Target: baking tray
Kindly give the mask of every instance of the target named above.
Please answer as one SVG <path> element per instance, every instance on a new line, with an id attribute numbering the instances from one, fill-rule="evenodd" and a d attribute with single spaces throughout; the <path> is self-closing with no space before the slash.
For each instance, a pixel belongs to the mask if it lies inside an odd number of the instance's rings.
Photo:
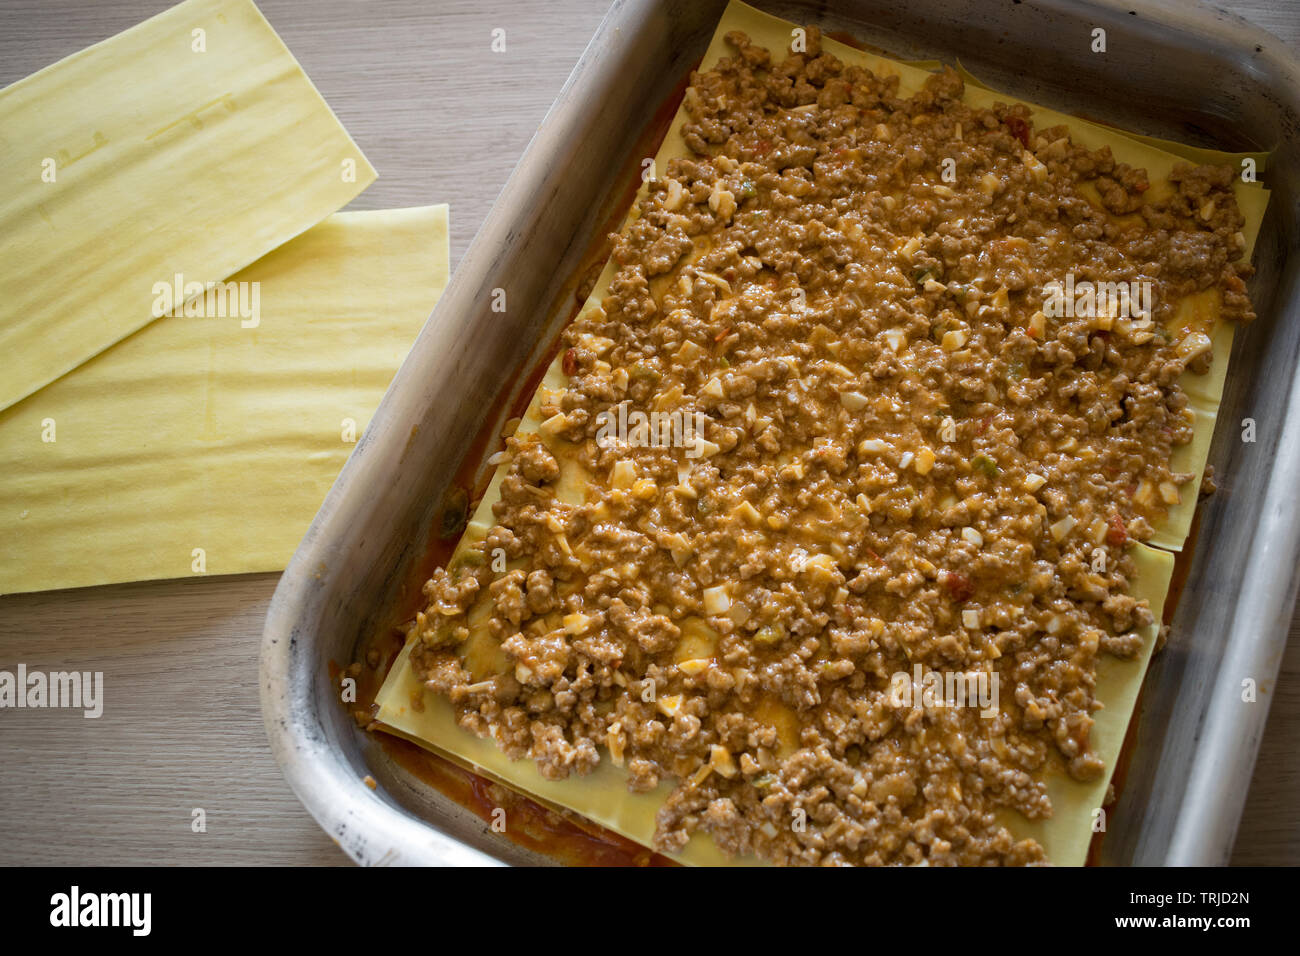
<path id="1" fill-rule="evenodd" d="M 1202 508 L 1199 541 L 1168 645 L 1150 667 L 1120 801 L 1111 813 L 1100 862 L 1114 864 L 1222 864 L 1228 860 L 1273 690 L 1298 583 L 1300 517 L 1291 482 L 1300 469 L 1300 289 L 1297 248 L 1300 177 L 1300 62 L 1277 39 L 1227 14 L 1190 2 L 1031 0 L 844 0 L 836 3 L 756 0 L 757 6 L 792 20 L 846 31 L 899 57 L 959 59 L 988 82 L 1036 102 L 1139 131 L 1227 149 L 1275 149 L 1267 180 L 1274 194 L 1256 250 L 1257 277 L 1249 284 L 1260 319 L 1238 334 L 1211 458 L 1220 489 Z M 439 503 L 489 414 L 504 418 L 510 389 L 539 360 L 571 313 L 574 286 L 605 220 L 628 195 L 628 170 L 655 151 L 637 140 L 702 54 L 725 4 L 720 0 L 618 0 L 605 18 L 487 218 L 280 581 L 268 612 L 260 662 L 262 708 L 273 751 L 293 789 L 318 822 L 356 862 L 461 865 L 544 862 L 542 858 L 488 832 L 481 820 L 407 773 L 346 713 L 328 665 L 352 661 L 360 637 L 389 624 L 391 602 L 419 567 Z M 1107 31 L 1107 53 L 1091 53 L 1091 30 Z M 1256 421 L 1256 442 L 1240 440 L 1245 417 Z M 508 312 L 491 311 L 497 289 L 506 290 Z M 1259 687 L 1255 703 L 1242 701 L 1247 679 Z"/>

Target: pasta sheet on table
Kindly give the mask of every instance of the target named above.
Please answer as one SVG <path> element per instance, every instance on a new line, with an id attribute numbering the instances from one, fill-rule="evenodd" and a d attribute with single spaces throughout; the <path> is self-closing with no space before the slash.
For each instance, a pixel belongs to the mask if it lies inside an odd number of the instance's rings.
<path id="1" fill-rule="evenodd" d="M 375 179 L 375 172 L 251 0 L 188 0 L 131 29 L 88 48 L 0 91 L 0 355 L 0 409 L 7 408 L 145 325 L 211 283 L 224 279 L 341 208 Z M 158 283 L 179 291 L 175 302 L 159 301 Z"/>
<path id="2" fill-rule="evenodd" d="M 408 209 L 337 213 L 230 278 L 260 290 L 260 322 L 253 328 L 236 317 L 168 317 L 158 320 L 0 415 L 0 594 L 125 581 L 283 569 L 445 285 L 448 277 L 448 206 L 438 205 Z"/>

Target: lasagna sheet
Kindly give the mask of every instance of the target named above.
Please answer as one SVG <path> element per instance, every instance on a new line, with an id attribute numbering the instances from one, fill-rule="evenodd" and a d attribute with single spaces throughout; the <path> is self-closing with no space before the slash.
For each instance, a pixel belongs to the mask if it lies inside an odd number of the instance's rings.
<path id="1" fill-rule="evenodd" d="M 0 594 L 128 581 L 283 569 L 447 282 L 448 272 L 448 207 L 441 205 L 388 211 L 337 213 L 231 278 L 260 288 L 260 324 L 247 329 L 238 317 L 168 317 L 153 323 L 0 415 Z"/>
<path id="2" fill-rule="evenodd" d="M 0 410 L 11 406 L 188 299 L 208 283 L 224 279 L 344 206 L 375 179 L 374 171 L 251 0 L 189 0 L 121 34 L 88 48 L 0 91 L 0 350 L 6 358 L 0 381 Z M 162 299 L 161 286 L 173 289 L 171 301 Z"/>

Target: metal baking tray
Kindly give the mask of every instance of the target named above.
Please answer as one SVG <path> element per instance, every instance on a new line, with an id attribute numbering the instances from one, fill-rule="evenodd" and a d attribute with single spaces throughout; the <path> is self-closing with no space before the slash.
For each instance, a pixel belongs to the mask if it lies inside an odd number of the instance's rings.
<path id="1" fill-rule="evenodd" d="M 1199 542 L 1168 645 L 1151 666 L 1121 796 L 1101 848 L 1103 864 L 1222 864 L 1228 860 L 1271 698 L 1298 583 L 1300 520 L 1292 483 L 1300 468 L 1300 297 L 1297 217 L 1300 212 L 1300 61 L 1276 39 L 1228 14 L 1189 2 L 1030 0 L 840 0 L 833 2 L 754 0 L 772 13 L 850 33 L 894 55 L 959 60 L 994 85 L 1040 103 L 1143 132 L 1229 149 L 1275 149 L 1267 181 L 1274 194 L 1256 252 L 1257 275 L 1250 285 L 1260 319 L 1239 333 L 1212 454 L 1220 489 L 1202 508 Z M 618 0 L 607 15 L 501 194 L 280 581 L 268 613 L 260 661 L 261 698 L 271 746 L 290 784 L 315 819 L 357 863 L 479 864 L 543 862 L 541 858 L 491 834 L 480 820 L 407 773 L 351 720 L 328 673 L 329 662 L 348 663 L 361 635 L 383 625 L 393 595 L 415 574 L 439 503 L 488 414 L 505 415 L 502 397 L 542 355 L 570 314 L 573 289 L 591 244 L 626 189 L 643 130 L 702 54 L 724 6 L 722 0 Z M 1090 52 L 1091 30 L 1107 31 L 1107 53 Z M 1255 420 L 1257 442 L 1242 443 L 1240 422 Z M 495 289 L 506 289 L 508 312 L 491 311 Z M 1257 703 L 1242 702 L 1243 680 L 1259 686 Z"/>

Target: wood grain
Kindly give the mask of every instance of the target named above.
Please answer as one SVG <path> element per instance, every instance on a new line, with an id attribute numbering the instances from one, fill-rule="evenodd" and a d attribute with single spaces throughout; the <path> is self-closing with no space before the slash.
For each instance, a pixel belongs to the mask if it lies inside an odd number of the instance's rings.
<path id="1" fill-rule="evenodd" d="M 282 778 L 267 748 L 258 702 L 257 655 L 264 615 L 276 574 L 144 583 L 0 598 L 0 666 L 104 671 L 105 716 L 89 721 L 78 711 L 0 711 L 0 864 L 342 864 L 347 859 L 307 815 Z M 259 5 L 381 175 L 351 208 L 382 208 L 447 201 L 452 204 L 451 253 L 454 268 L 605 11 L 608 0 L 477 2 L 473 0 L 259 0 Z M 1238 840 L 1234 863 L 1300 864 L 1300 829 L 1294 809 L 1300 801 L 1300 626 L 1296 620 Z M 0 8 L 0 87 L 170 6 L 166 0 L 7 0 Z M 1300 40 L 1300 6 L 1253 0 L 1225 6 L 1271 30 L 1292 47 Z M 506 53 L 490 52 L 491 30 L 506 29 Z M 206 812 L 206 833 L 190 829 L 195 807 Z"/>

